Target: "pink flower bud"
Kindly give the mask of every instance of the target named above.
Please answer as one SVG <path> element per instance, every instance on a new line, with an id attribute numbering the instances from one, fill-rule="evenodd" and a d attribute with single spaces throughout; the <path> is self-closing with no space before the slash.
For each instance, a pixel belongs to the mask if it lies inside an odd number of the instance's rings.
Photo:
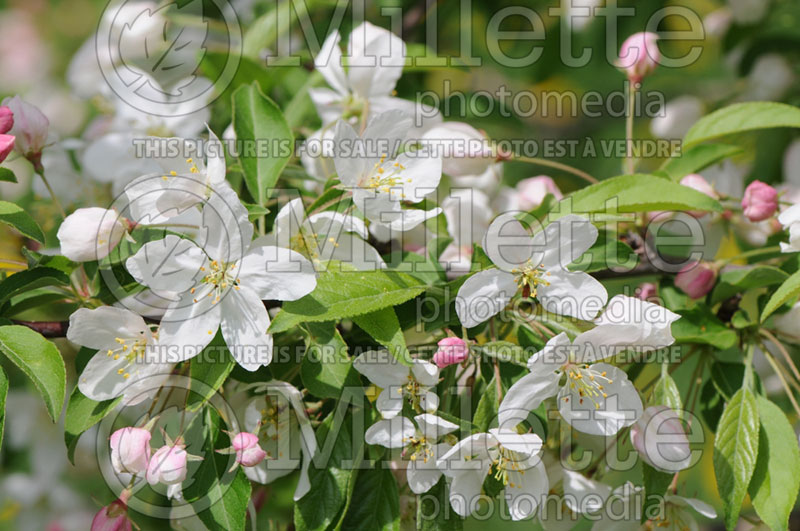
<path id="1" fill-rule="evenodd" d="M 118 499 L 107 506 L 100 509 L 94 517 L 91 524 L 90 531 L 132 531 L 132 524 L 127 515 L 127 505 L 122 499 Z"/>
<path id="2" fill-rule="evenodd" d="M 675 279 L 675 285 L 692 298 L 695 299 L 701 298 L 711 291 L 716 281 L 717 275 L 717 270 L 713 265 L 706 262 L 692 262 L 680 270 Z"/>
<path id="3" fill-rule="evenodd" d="M 658 35 L 651 32 L 640 32 L 632 35 L 625 40 L 621 47 L 617 66 L 621 69 L 625 71 L 631 83 L 637 83 L 652 72 L 661 60 L 661 56 L 657 45 Z"/>
<path id="4" fill-rule="evenodd" d="M 1 104 L 13 112 L 13 126 L 8 132 L 16 137 L 16 150 L 29 159 L 37 159 L 46 144 L 48 135 L 49 121 L 43 113 L 35 106 L 24 101 L 18 96 L 7 98 Z"/>
<path id="5" fill-rule="evenodd" d="M 0 106 L 0 134 L 4 134 L 8 132 L 12 128 L 14 124 L 13 111 L 6 106 Z"/>
<path id="6" fill-rule="evenodd" d="M 657 286 L 653 283 L 642 283 L 639 287 L 638 291 L 637 296 L 640 300 L 646 301 L 657 298 Z"/>
<path id="7" fill-rule="evenodd" d="M 438 342 L 439 347 L 433 358 L 434 363 L 441 369 L 450 365 L 460 363 L 469 357 L 469 349 L 465 342 L 461 339 L 456 337 L 447 337 Z"/>
<path id="8" fill-rule="evenodd" d="M 8 156 L 14 148 L 15 144 L 15 137 L 12 135 L 0 134 L 0 162 L 4 161 Z"/>
<path id="9" fill-rule="evenodd" d="M 158 449 L 151 457 L 147 468 L 146 477 L 147 481 L 152 485 L 159 483 L 166 485 L 176 485 L 182 483 L 186 477 L 187 469 L 188 455 L 182 445 L 176 444 L 172 446 L 166 445 Z"/>
<path id="10" fill-rule="evenodd" d="M 646 408 L 640 418 L 631 428 L 630 435 L 633 446 L 645 462 L 662 471 L 675 472 L 685 469 L 689 466 L 691 459 L 691 450 L 683 426 L 677 413 L 673 409 L 660 405 Z"/>
<path id="11" fill-rule="evenodd" d="M 117 474 L 126 473 L 138 475 L 144 473 L 147 469 L 150 456 L 150 445 L 151 433 L 147 430 L 140 428 L 128 427 L 117 430 L 111 436 L 110 441 L 112 465 Z"/>
<path id="12" fill-rule="evenodd" d="M 519 195 L 519 205 L 522 210 L 530 210 L 541 205 L 547 194 L 552 194 L 556 200 L 561 200 L 563 195 L 553 179 L 548 176 L 542 175 L 526 179 L 519 182 L 516 187 Z"/>
<path id="13" fill-rule="evenodd" d="M 232 446 L 236 453 L 236 462 L 246 467 L 250 467 L 255 466 L 262 462 L 266 457 L 267 453 L 260 447 L 258 437 L 254 434 L 246 432 L 242 432 L 232 437 Z"/>
<path id="14" fill-rule="evenodd" d="M 743 213 L 751 222 L 757 222 L 765 220 L 773 216 L 778 207 L 778 194 L 775 188 L 763 182 L 756 180 L 747 186 L 742 201 Z"/>
<path id="15" fill-rule="evenodd" d="M 719 196 L 710 183 L 705 178 L 698 174 L 689 174 L 682 178 L 680 182 L 681 185 L 689 187 L 714 199 L 719 199 Z M 706 215 L 706 212 L 700 211 L 689 211 L 688 214 L 694 216 L 692 217 L 700 218 Z"/>

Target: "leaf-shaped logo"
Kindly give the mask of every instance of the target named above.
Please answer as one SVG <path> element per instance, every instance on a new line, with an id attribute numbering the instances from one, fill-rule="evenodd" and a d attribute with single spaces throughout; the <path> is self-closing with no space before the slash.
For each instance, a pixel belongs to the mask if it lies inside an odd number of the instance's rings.
<path id="1" fill-rule="evenodd" d="M 170 87 L 166 94 L 175 97 L 181 96 L 183 88 L 195 79 L 195 72 L 206 51 L 206 40 L 208 36 L 208 22 L 202 17 L 202 0 L 193 0 L 182 5 L 174 2 L 154 10 L 146 7 L 131 21 L 125 23 L 119 35 L 118 47 L 120 60 L 129 71 L 134 74 L 134 83 L 149 84 L 149 76 L 156 80 L 161 87 Z M 160 90 L 160 87 L 149 87 Z"/>

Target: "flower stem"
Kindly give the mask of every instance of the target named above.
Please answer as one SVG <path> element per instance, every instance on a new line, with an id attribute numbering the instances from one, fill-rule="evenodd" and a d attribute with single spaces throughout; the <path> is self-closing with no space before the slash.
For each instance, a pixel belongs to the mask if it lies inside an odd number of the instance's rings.
<path id="1" fill-rule="evenodd" d="M 514 160 L 544 166 L 555 168 L 575 175 L 593 184 L 598 182 L 598 180 L 589 174 L 581 170 L 565 164 L 537 157 L 513 156 L 513 154 L 509 160 Z"/>
<path id="2" fill-rule="evenodd" d="M 40 166 L 36 168 L 36 173 L 40 176 L 52 198 L 54 203 L 58 208 L 62 216 L 62 218 L 66 218 L 66 213 L 63 207 L 60 203 L 54 191 L 46 177 L 43 168 Z"/>
<path id="3" fill-rule="evenodd" d="M 633 155 L 633 127 L 635 107 L 635 96 L 637 89 L 636 84 L 628 83 L 627 88 L 628 111 L 626 114 L 626 154 L 625 163 L 623 169 L 625 174 L 629 175 L 635 173 L 635 163 Z"/>

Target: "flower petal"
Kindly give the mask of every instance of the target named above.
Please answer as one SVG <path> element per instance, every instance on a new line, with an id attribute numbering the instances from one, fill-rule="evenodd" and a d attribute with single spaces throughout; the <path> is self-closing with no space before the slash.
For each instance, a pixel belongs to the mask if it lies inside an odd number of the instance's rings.
<path id="1" fill-rule="evenodd" d="M 503 398 L 498 411 L 498 422 L 500 427 L 511 429 L 527 418 L 530 412 L 538 407 L 545 399 L 558 394 L 558 383 L 560 376 L 554 372 L 550 371 L 543 373 L 531 373 L 524 376 L 512 385 Z"/>
<path id="2" fill-rule="evenodd" d="M 504 309 L 518 289 L 512 274 L 496 269 L 491 269 L 476 273 L 467 279 L 459 289 L 456 299 L 456 312 L 462 324 L 467 328 L 472 328 L 484 322 Z"/>
<path id="3" fill-rule="evenodd" d="M 565 270 L 551 270 L 546 278 L 550 284 L 542 284 L 538 285 L 537 299 L 547 311 L 584 320 L 591 320 L 602 310 L 608 299 L 608 294 L 604 286 L 589 274 L 582 272 L 569 272 Z"/>
<path id="4" fill-rule="evenodd" d="M 296 300 L 312 292 L 316 286 L 316 274 L 312 264 L 304 257 L 295 251 L 281 247 L 269 246 L 261 246 L 250 249 L 241 261 L 239 276 L 240 286 L 251 290 L 263 300 L 276 300 L 289 301 Z"/>
<path id="5" fill-rule="evenodd" d="M 207 258 L 201 249 L 191 241 L 171 234 L 162 239 L 146 243 L 132 256 L 126 260 L 125 265 L 129 273 L 140 283 L 154 290 L 177 292 L 185 292 L 197 284 L 205 274 L 201 269 L 207 262 Z"/>
<path id="6" fill-rule="evenodd" d="M 510 271 L 527 262 L 533 254 L 533 241 L 528 233 L 519 221 L 512 214 L 501 214 L 490 224 L 485 235 L 483 247 L 489 257 L 496 266 L 505 271 Z"/>
<path id="7" fill-rule="evenodd" d="M 79 345 L 98 350 L 113 349 L 119 347 L 116 338 L 127 339 L 140 338 L 151 339 L 151 333 L 142 317 L 126 309 L 107 306 L 103 306 L 95 309 L 81 308 L 71 314 L 67 337 L 70 341 Z"/>
<path id="8" fill-rule="evenodd" d="M 223 337 L 231 354 L 240 366 L 249 371 L 256 371 L 259 367 L 269 365 L 272 359 L 273 340 L 271 334 L 266 333 L 270 323 L 267 311 L 258 295 L 249 288 L 244 287 L 239 290 L 230 290 L 221 302 L 221 320 L 220 325 Z"/>
<path id="9" fill-rule="evenodd" d="M 365 440 L 368 444 L 375 445 L 380 445 L 389 448 L 401 448 L 407 445 L 407 440 L 415 435 L 416 429 L 413 423 L 408 418 L 399 416 L 389 419 L 384 419 L 380 420 L 368 428 L 365 433 Z"/>

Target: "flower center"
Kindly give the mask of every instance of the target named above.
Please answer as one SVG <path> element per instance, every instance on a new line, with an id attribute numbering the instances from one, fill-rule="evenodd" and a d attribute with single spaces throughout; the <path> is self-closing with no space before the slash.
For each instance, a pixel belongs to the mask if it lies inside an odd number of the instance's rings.
<path id="1" fill-rule="evenodd" d="M 586 364 L 569 364 L 564 367 L 570 388 L 578 391 L 579 397 L 579 404 L 583 404 L 584 399 L 590 400 L 598 410 L 600 407 L 600 402 L 599 398 L 605 399 L 608 395 L 605 391 L 605 385 L 613 384 L 613 381 L 607 377 L 606 371 L 598 372 L 592 369 Z M 565 402 L 569 402 L 569 397 L 564 397 Z"/>
<path id="2" fill-rule="evenodd" d="M 407 397 L 408 401 L 414 410 L 418 412 L 422 411 L 421 403 L 423 399 L 423 394 L 420 385 L 410 373 L 407 378 L 407 383 L 402 389 L 403 396 Z"/>
<path id="3" fill-rule="evenodd" d="M 425 436 L 421 435 L 415 435 L 415 436 L 403 438 L 403 442 L 406 443 L 406 447 L 403 452 L 403 456 L 408 455 L 410 460 L 413 461 L 421 460 L 425 463 L 427 463 L 429 459 L 433 457 L 433 451 L 432 446 Z"/>
<path id="4" fill-rule="evenodd" d="M 522 295 L 536 297 L 539 285 L 549 286 L 551 283 L 542 277 L 551 275 L 549 271 L 545 271 L 543 264 L 535 265 L 529 260 L 525 265 L 519 268 L 512 269 L 511 272 L 515 277 L 515 281 L 519 287 L 524 291 Z"/>
<path id="5" fill-rule="evenodd" d="M 118 360 L 122 358 L 126 360 L 125 366 L 118 369 L 116 373 L 126 379 L 131 376 L 127 369 L 135 362 L 144 358 L 146 349 L 147 340 L 144 338 L 115 338 L 115 340 L 120 346 L 114 349 L 107 349 L 106 355 L 114 360 Z"/>
<path id="6" fill-rule="evenodd" d="M 382 167 L 386 157 L 385 155 L 375 164 L 373 170 L 365 180 L 365 187 L 378 190 L 385 193 L 389 193 L 392 187 L 398 186 L 402 182 L 401 173 L 406 168 L 397 162 L 394 162 L 389 169 Z M 407 182 L 412 181 L 409 178 Z"/>
<path id="7" fill-rule="evenodd" d="M 236 290 L 240 289 L 240 282 L 235 272 L 236 263 L 222 263 L 215 260 L 210 262 L 209 268 L 201 267 L 201 271 L 206 272 L 206 275 L 201 279 L 201 283 L 208 284 L 211 288 L 208 293 L 209 297 L 214 297 L 214 303 L 218 302 L 222 294 L 231 286 Z M 191 293 L 195 294 L 195 288 L 191 288 Z M 193 299 L 196 304 L 198 299 Z"/>
<path id="8" fill-rule="evenodd" d="M 522 485 L 515 484 L 508 479 L 509 471 L 514 471 L 524 475 L 525 470 L 520 467 L 519 461 L 514 453 L 498 445 L 498 456 L 492 462 L 490 472 L 494 470 L 494 478 L 507 486 L 512 487 L 521 488 Z"/>

